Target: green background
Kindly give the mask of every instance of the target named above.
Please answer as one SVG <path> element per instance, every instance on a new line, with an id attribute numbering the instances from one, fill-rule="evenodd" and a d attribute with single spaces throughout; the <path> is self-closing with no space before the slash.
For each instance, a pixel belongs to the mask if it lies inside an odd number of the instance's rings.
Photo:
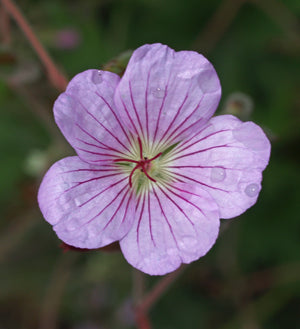
<path id="1" fill-rule="evenodd" d="M 153 328 L 164 329 L 197 328 L 202 329 L 300 329 L 300 172 L 300 113 L 300 2 L 296 0 L 263 0 L 259 1 L 219 0 L 103 0 L 67 1 L 25 0 L 19 2 L 23 13 L 58 66 L 69 78 L 88 68 L 99 68 L 126 51 L 146 43 L 161 42 L 177 50 L 195 50 L 205 55 L 214 65 L 221 81 L 223 92 L 218 114 L 227 109 L 225 100 L 237 91 L 253 101 L 253 110 L 248 118 L 262 126 L 272 142 L 271 162 L 264 173 L 263 188 L 257 204 L 240 217 L 222 223 L 222 234 L 208 255 L 188 266 L 176 281 L 151 309 L 150 317 Z M 12 21 L 7 30 L 1 30 L 0 64 L 0 328 L 11 329 L 65 329 L 96 329 L 135 328 L 132 309 L 133 270 L 118 252 L 110 253 L 95 251 L 81 253 L 69 251 L 64 253 L 57 238 L 38 210 L 36 192 L 44 171 L 56 160 L 72 153 L 54 123 L 51 106 L 59 93 L 48 81 L 44 68 L 17 25 Z M 57 34 L 64 29 L 71 29 L 77 34 L 78 40 L 71 49 L 63 49 L 57 45 Z M 144 276 L 147 292 L 160 278 Z M 122 65 L 120 58 L 112 64 Z"/>

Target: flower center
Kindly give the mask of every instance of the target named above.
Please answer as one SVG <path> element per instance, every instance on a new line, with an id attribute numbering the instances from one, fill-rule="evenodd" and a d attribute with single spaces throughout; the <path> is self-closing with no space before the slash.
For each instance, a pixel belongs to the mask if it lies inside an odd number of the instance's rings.
<path id="1" fill-rule="evenodd" d="M 152 165 L 152 161 L 156 159 L 162 155 L 162 151 L 155 156 L 149 159 L 148 158 L 143 156 L 143 149 L 141 139 L 138 137 L 140 160 L 135 160 L 123 158 L 113 160 L 115 161 L 113 162 L 125 162 L 134 163 L 136 164 L 134 168 L 132 170 L 129 176 L 129 184 L 131 188 L 132 186 L 132 177 L 136 170 L 140 169 L 145 175 L 148 179 L 154 182 L 156 182 L 156 180 L 148 174 Z"/>

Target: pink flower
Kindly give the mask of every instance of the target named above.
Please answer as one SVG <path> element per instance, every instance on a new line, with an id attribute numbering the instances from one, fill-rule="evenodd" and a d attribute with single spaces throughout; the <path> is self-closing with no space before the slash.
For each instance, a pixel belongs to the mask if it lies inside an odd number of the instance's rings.
<path id="1" fill-rule="evenodd" d="M 122 252 L 131 265 L 148 274 L 160 275 L 173 271 L 183 263 L 189 263 L 206 254 L 214 244 L 218 235 L 220 218 L 231 218 L 239 215 L 255 203 L 261 188 L 262 172 L 268 163 L 271 145 L 260 127 L 251 122 L 242 122 L 229 114 L 211 118 L 219 103 L 221 89 L 218 77 L 212 65 L 200 54 L 190 51 L 176 52 L 161 44 L 140 46 L 133 54 L 121 80 L 116 74 L 104 71 L 88 70 L 74 77 L 63 94 L 55 101 L 54 110 L 56 122 L 64 135 L 78 155 L 60 160 L 51 167 L 45 176 L 40 187 L 38 197 L 40 208 L 45 218 L 53 227 L 59 238 L 69 245 L 81 248 L 99 248 L 119 240 Z"/>

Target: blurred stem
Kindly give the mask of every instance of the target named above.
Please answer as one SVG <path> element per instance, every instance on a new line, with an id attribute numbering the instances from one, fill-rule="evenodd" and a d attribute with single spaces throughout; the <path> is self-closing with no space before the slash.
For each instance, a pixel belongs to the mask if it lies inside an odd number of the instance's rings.
<path id="1" fill-rule="evenodd" d="M 297 291 L 300 274 L 300 262 L 296 262 L 278 266 L 250 274 L 248 277 L 241 278 L 236 280 L 235 286 L 240 287 L 247 287 L 247 291 L 243 292 L 241 298 L 250 300 L 248 302 L 240 303 L 241 306 L 235 316 L 220 329 L 230 329 L 241 328 L 247 319 L 248 323 L 255 321 L 261 325 L 280 310 L 285 304 L 295 297 L 295 293 L 300 294 L 299 287 Z M 261 295 L 262 290 L 267 291 L 261 297 L 254 299 L 249 297 L 259 294 Z M 248 298 L 244 294 L 248 294 Z"/>
<path id="2" fill-rule="evenodd" d="M 141 301 L 144 295 L 145 289 L 145 274 L 140 271 L 134 268 L 133 269 L 133 292 L 132 290 L 134 305 L 138 305 Z"/>
<path id="3" fill-rule="evenodd" d="M 5 45 L 9 45 L 11 42 L 11 34 L 10 19 L 9 15 L 6 10 L 4 6 L 5 5 L 0 5 L 0 27 L 1 39 L 1 43 Z"/>
<path id="4" fill-rule="evenodd" d="M 145 274 L 140 271 L 133 268 L 133 292 L 132 290 L 133 297 L 133 301 L 135 309 L 135 317 L 136 323 L 139 329 L 151 329 L 151 326 L 150 321 L 147 314 L 139 310 L 138 306 L 141 302 L 143 298 L 145 290 Z"/>
<path id="5" fill-rule="evenodd" d="M 246 0 L 224 0 L 220 5 L 206 26 L 197 38 L 193 44 L 192 49 L 204 53 L 208 53 L 215 47 L 217 43 L 225 33 L 228 28 L 236 16 L 242 6 Z"/>
<path id="6" fill-rule="evenodd" d="M 4 232 L 0 237 L 0 262 L 4 260 L 7 255 L 9 255 L 9 252 L 15 249 L 25 236 L 32 228 L 37 222 L 36 218 L 38 217 L 38 212 L 35 208 L 30 210 L 18 218 L 14 219 L 11 224 Z"/>
<path id="7" fill-rule="evenodd" d="M 59 71 L 50 57 L 34 33 L 32 29 L 21 12 L 12 0 L 1 0 L 3 5 L 8 13 L 12 16 L 17 23 L 36 52 L 47 71 L 48 77 L 50 81 L 53 85 L 56 88 L 60 91 L 64 91 L 66 87 L 68 82 L 65 76 Z"/>
<path id="8" fill-rule="evenodd" d="M 186 269 L 187 265 L 183 265 L 175 271 L 165 276 L 161 279 L 159 281 L 146 295 L 142 296 L 138 296 L 138 302 L 135 306 L 136 319 L 137 323 L 139 329 L 151 329 L 150 323 L 148 317 L 148 312 L 150 311 L 151 307 L 155 305 L 155 304 L 163 295 L 168 289 L 171 285 L 183 272 Z M 140 276 L 135 276 L 135 280 L 136 279 L 140 280 Z M 141 283 L 138 283 L 137 286 Z"/>
<path id="9" fill-rule="evenodd" d="M 57 128 L 53 120 L 52 114 L 47 111 L 47 105 L 43 104 L 42 101 L 37 98 L 36 95 L 32 94 L 32 88 L 24 86 L 23 84 L 13 82 L 8 79 L 6 81 L 8 85 L 22 100 L 26 104 L 28 108 L 38 119 L 46 128 L 48 132 L 52 138 L 54 144 L 58 150 L 62 149 L 65 152 L 69 151 L 70 147 L 66 142 L 62 135 Z"/>
<path id="10" fill-rule="evenodd" d="M 54 272 L 52 276 L 51 280 L 48 286 L 41 309 L 39 329 L 53 329 L 58 328 L 57 324 L 58 320 L 60 304 L 62 299 L 65 288 L 71 273 L 71 268 L 75 261 L 78 257 L 78 254 L 74 253 L 63 253 L 54 268 Z"/>
<path id="11" fill-rule="evenodd" d="M 289 35 L 299 40 L 299 30 L 295 30 L 298 28 L 298 21 L 296 16 L 288 9 L 284 3 L 274 0 L 263 0 L 265 1 L 257 0 L 248 0 L 258 7 L 263 11 L 279 26 Z"/>

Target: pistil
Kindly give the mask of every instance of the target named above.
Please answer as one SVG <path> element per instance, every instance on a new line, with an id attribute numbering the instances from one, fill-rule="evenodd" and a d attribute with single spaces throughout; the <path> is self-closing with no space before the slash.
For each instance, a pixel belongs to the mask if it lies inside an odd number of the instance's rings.
<path id="1" fill-rule="evenodd" d="M 140 155 L 140 160 L 135 160 L 123 158 L 115 159 L 114 162 L 126 162 L 135 163 L 136 165 L 132 170 L 129 176 L 129 184 L 131 188 L 132 186 L 132 178 L 134 173 L 137 169 L 141 169 L 141 171 L 145 174 L 148 179 L 154 182 L 156 182 L 156 180 L 149 175 L 148 171 L 150 167 L 150 163 L 157 158 L 162 155 L 162 151 L 155 156 L 149 159 L 148 158 L 143 156 L 143 149 L 141 140 L 138 136 L 139 151 Z"/>

